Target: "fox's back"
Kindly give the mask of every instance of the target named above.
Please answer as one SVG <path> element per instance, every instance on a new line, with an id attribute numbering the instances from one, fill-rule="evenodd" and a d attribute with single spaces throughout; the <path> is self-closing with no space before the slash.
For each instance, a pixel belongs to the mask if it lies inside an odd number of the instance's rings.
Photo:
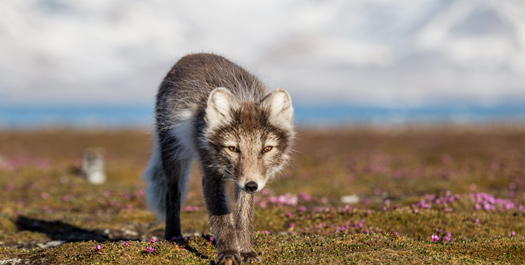
<path id="1" fill-rule="evenodd" d="M 157 97 L 157 118 L 168 115 L 176 119 L 180 116 L 180 112 L 190 112 L 196 115 L 203 113 L 206 107 L 208 96 L 213 89 L 219 87 L 224 87 L 230 90 L 237 99 L 242 102 L 248 101 L 255 102 L 259 102 L 267 93 L 265 86 L 256 77 L 237 65 L 223 57 L 212 54 L 192 54 L 182 58 L 174 65 L 161 84 Z"/>

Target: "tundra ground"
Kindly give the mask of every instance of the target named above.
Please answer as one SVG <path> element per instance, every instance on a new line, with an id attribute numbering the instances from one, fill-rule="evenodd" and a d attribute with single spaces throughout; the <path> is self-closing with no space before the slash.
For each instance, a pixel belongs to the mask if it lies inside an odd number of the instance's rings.
<path id="1" fill-rule="evenodd" d="M 291 165 L 257 197 L 254 229 L 256 249 L 264 263 L 293 264 L 381 263 L 481 264 L 498 263 L 524 264 L 525 257 L 525 127 L 476 127 L 434 127 L 405 129 L 374 129 L 300 130 Z M 200 185 L 200 173 L 196 164 L 191 176 L 190 190 L 182 211 L 182 227 L 186 238 L 171 242 L 162 240 L 163 224 L 146 208 L 144 194 L 145 186 L 140 177 L 147 164 L 153 141 L 151 134 L 145 130 L 93 131 L 86 132 L 55 129 L 34 131 L 0 131 L 0 264 L 105 264 L 109 263 L 132 264 L 210 264 L 216 255 Z M 101 185 L 90 184 L 79 175 L 81 152 L 88 147 L 101 147 L 105 149 L 108 181 Z"/>

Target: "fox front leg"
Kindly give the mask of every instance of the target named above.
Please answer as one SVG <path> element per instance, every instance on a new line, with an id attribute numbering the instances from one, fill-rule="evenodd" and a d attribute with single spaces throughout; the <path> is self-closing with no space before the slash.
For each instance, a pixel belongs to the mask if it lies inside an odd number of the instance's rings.
<path id="1" fill-rule="evenodd" d="M 216 263 L 220 265 L 225 264 L 230 264 L 232 265 L 241 264 L 241 259 L 240 250 L 235 229 L 233 225 L 233 217 L 231 211 L 224 181 L 216 179 L 208 175 L 203 178 L 203 185 L 204 195 L 209 214 L 209 219 L 212 232 L 216 240 L 216 244 L 218 251 Z"/>
<path id="2" fill-rule="evenodd" d="M 236 224 L 235 226 L 240 249 L 243 262 L 249 263 L 252 262 L 259 262 L 260 260 L 258 254 L 254 251 L 253 236 L 253 225 L 254 207 L 253 203 L 254 199 L 254 195 L 243 191 L 236 185 L 235 186 L 236 212 Z"/>

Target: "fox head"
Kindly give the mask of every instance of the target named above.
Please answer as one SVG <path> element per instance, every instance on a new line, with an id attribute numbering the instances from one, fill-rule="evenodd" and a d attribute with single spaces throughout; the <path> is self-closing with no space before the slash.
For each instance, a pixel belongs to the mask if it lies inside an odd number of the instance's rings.
<path id="1" fill-rule="evenodd" d="M 293 135 L 293 108 L 289 94 L 284 89 L 277 89 L 267 95 L 259 102 L 241 102 L 226 88 L 219 87 L 214 89 L 209 96 L 205 114 L 205 119 L 207 126 L 206 137 L 213 155 L 214 162 L 213 166 L 227 178 L 232 178 L 240 189 L 253 194 L 263 189 L 269 178 L 273 177 L 282 167 L 288 159 Z"/>

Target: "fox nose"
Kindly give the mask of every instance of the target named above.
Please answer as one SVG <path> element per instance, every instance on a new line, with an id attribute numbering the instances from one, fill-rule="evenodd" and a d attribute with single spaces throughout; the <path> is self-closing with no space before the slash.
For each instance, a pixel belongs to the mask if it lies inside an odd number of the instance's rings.
<path id="1" fill-rule="evenodd" d="M 250 192 L 253 192 L 257 190 L 258 186 L 256 182 L 252 181 L 245 184 L 245 189 Z"/>

